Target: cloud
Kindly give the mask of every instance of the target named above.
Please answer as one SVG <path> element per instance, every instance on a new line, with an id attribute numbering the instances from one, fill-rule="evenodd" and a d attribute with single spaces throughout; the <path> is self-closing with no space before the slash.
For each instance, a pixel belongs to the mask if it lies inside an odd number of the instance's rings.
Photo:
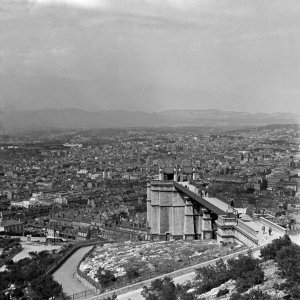
<path id="1" fill-rule="evenodd" d="M 30 0 L 28 1 L 35 4 L 44 5 L 65 5 L 72 6 L 80 8 L 90 9 L 99 8 L 104 8 L 108 6 L 108 1 L 106 0 Z"/>

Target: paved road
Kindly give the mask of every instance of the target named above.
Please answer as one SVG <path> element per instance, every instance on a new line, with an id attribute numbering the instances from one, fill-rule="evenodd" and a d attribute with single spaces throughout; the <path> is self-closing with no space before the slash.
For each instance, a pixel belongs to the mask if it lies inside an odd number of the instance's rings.
<path id="1" fill-rule="evenodd" d="M 138 289 L 119 296 L 118 295 L 117 300 L 129 300 L 127 299 L 134 300 L 143 300 L 145 299 L 141 294 L 142 289 Z M 182 284 L 187 281 L 193 279 L 195 272 L 192 272 L 187 274 L 173 278 L 174 283 L 177 284 Z"/>
<path id="2" fill-rule="evenodd" d="M 73 275 L 76 271 L 76 269 L 82 258 L 91 248 L 92 250 L 92 246 L 81 248 L 80 248 L 53 274 L 53 278 L 62 285 L 64 293 L 69 294 L 69 295 L 87 290 L 87 287 L 81 283 L 78 279 L 74 278 Z"/>

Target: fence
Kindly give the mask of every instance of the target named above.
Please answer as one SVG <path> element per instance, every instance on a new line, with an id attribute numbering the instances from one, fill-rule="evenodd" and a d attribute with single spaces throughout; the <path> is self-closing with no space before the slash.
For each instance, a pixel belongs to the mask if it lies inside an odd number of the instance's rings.
<path id="1" fill-rule="evenodd" d="M 70 300 L 76 300 L 90 298 L 88 297 L 94 296 L 98 294 L 100 294 L 100 292 L 95 289 L 89 289 L 91 290 L 86 290 L 78 293 L 72 294 L 70 297 L 70 295 L 68 296 L 72 299 Z"/>

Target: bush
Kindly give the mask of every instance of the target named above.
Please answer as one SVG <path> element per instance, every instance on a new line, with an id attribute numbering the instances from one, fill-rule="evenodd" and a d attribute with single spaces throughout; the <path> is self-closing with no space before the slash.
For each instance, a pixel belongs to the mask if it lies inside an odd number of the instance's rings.
<path id="1" fill-rule="evenodd" d="M 260 255 L 264 260 L 275 259 L 277 252 L 281 250 L 284 247 L 290 246 L 292 243 L 288 235 L 284 235 L 284 236 L 274 240 L 269 244 L 262 248 L 260 252 Z"/>
<path id="2" fill-rule="evenodd" d="M 246 294 L 234 293 L 231 295 L 230 300 L 274 300 L 276 299 L 266 293 L 261 292 L 263 291 L 257 290 L 252 290 L 252 291 Z"/>
<path id="3" fill-rule="evenodd" d="M 138 269 L 134 268 L 130 268 L 126 271 L 126 275 L 127 277 L 130 281 L 135 279 L 136 278 L 140 277 L 140 272 L 139 274 Z"/>
<path id="4" fill-rule="evenodd" d="M 197 293 L 202 294 L 209 291 L 213 288 L 217 287 L 231 279 L 236 280 L 236 287 L 239 292 L 242 292 L 247 290 L 254 285 L 262 283 L 264 279 L 264 274 L 259 265 L 259 260 L 255 259 L 250 255 L 246 256 L 241 254 L 237 259 L 229 259 L 226 266 L 223 260 L 219 260 L 215 266 L 209 266 L 198 269 L 196 272 L 195 280 L 198 281 Z"/>
<path id="5" fill-rule="evenodd" d="M 99 282 L 103 288 L 104 288 L 108 287 L 111 283 L 116 281 L 116 277 L 114 275 L 112 271 L 104 269 L 105 268 L 100 267 L 97 272 L 96 276 L 95 276 L 99 281 Z"/>
<path id="6" fill-rule="evenodd" d="M 300 246 L 293 244 L 292 245 L 285 247 L 278 251 L 276 255 L 275 260 L 278 264 L 281 275 L 287 279 L 285 283 L 281 286 L 285 291 L 291 295 L 292 299 L 300 299 L 300 284 L 299 286 L 300 280 Z"/>
<path id="7" fill-rule="evenodd" d="M 198 286 L 196 291 L 200 294 L 207 292 L 213 288 L 217 287 L 222 284 L 229 280 L 230 278 L 227 267 L 225 263 L 222 259 L 221 259 L 217 261 L 216 265 L 209 266 L 200 268 L 196 270 L 196 274 L 195 279 L 197 282 Z"/>
<path id="8" fill-rule="evenodd" d="M 236 287 L 239 292 L 243 292 L 255 285 L 262 283 L 264 279 L 264 273 L 259 265 L 259 260 L 253 258 L 253 257 L 249 255 L 247 256 L 241 256 L 237 259 L 232 259 L 228 260 L 228 266 L 229 270 L 228 271 L 232 279 L 236 280 Z"/>
<path id="9" fill-rule="evenodd" d="M 166 276 L 162 279 L 157 279 L 151 282 L 151 286 L 149 288 L 146 286 L 143 287 L 143 291 L 141 293 L 143 297 L 147 300 L 158 300 L 162 299 L 167 300 L 174 300 L 178 298 L 176 296 L 177 292 L 176 287 L 174 283 L 171 279 L 171 278 Z"/>
<path id="10" fill-rule="evenodd" d="M 227 288 L 219 290 L 216 296 L 217 297 L 219 297 L 225 295 L 229 293 L 229 290 Z"/>

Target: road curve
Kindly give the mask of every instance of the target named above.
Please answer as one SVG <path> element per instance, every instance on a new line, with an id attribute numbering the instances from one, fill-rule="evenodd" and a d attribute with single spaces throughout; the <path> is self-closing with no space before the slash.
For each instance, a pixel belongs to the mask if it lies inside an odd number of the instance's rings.
<path id="1" fill-rule="evenodd" d="M 87 246 L 89 247 L 84 247 L 79 249 L 73 254 L 67 260 L 53 275 L 53 278 L 62 285 L 64 293 L 68 294 L 69 295 L 87 290 L 88 288 L 84 285 L 77 279 L 73 276 L 76 271 L 76 269 L 82 258 L 88 251 L 92 249 L 92 246 Z"/>

